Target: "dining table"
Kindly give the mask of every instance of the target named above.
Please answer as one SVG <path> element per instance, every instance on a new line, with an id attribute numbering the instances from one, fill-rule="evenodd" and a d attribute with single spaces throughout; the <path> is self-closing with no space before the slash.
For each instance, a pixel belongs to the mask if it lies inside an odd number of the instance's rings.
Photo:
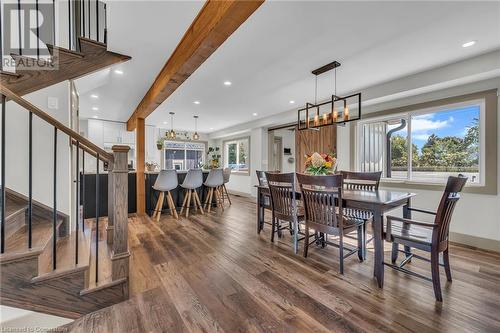
<path id="1" fill-rule="evenodd" d="M 411 211 L 407 208 L 411 206 L 411 199 L 417 194 L 409 192 L 380 189 L 376 190 L 360 190 L 344 189 L 342 192 L 342 202 L 344 208 L 353 208 L 372 212 L 373 216 L 372 224 L 373 228 L 374 254 L 374 276 L 379 287 L 382 288 L 384 281 L 384 267 L 383 220 L 384 214 L 397 208 L 402 207 L 403 211 L 403 217 L 407 218 L 411 218 Z M 266 197 L 269 198 L 270 194 L 268 185 L 256 185 L 257 189 L 257 231 L 259 234 L 264 225 L 264 212 L 266 204 Z M 300 188 L 296 187 L 295 192 L 295 196 L 298 201 L 301 197 Z M 298 232 L 294 232 L 294 244 L 298 244 Z M 298 222 L 293 228 L 298 231 Z M 297 253 L 297 246 L 294 246 L 295 253 Z"/>

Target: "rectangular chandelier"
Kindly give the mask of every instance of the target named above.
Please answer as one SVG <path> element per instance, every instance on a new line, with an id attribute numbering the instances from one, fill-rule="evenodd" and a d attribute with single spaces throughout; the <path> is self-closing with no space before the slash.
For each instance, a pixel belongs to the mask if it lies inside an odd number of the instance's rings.
<path id="1" fill-rule="evenodd" d="M 313 129 L 336 124 L 341 124 L 362 119 L 361 118 L 361 92 L 346 96 L 340 96 L 333 94 L 330 100 L 320 103 L 306 103 L 305 107 L 298 110 L 298 129 L 301 130 Z M 311 72 L 316 76 L 327 72 L 340 66 L 340 62 L 334 61 Z M 335 74 L 335 82 L 336 80 L 336 72 Z"/>

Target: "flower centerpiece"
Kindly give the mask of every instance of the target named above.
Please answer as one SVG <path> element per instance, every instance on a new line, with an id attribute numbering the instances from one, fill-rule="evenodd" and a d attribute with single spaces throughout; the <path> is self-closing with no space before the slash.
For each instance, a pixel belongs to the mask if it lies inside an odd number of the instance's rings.
<path id="1" fill-rule="evenodd" d="M 318 153 L 316 152 L 311 155 L 306 155 L 305 173 L 313 175 L 323 175 L 332 174 L 335 168 L 337 160 L 334 154 Z"/>

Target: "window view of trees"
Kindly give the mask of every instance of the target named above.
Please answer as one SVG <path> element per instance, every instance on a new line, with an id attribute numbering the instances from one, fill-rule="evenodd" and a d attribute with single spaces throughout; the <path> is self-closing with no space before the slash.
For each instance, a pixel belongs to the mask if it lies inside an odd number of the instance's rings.
<path id="1" fill-rule="evenodd" d="M 412 144 L 412 169 L 418 171 L 478 172 L 479 162 L 479 118 L 474 118 L 473 123 L 467 127 L 464 137 L 454 136 L 447 136 L 441 137 L 433 133 L 428 138 L 420 150 L 415 143 Z M 408 164 L 408 159 L 407 138 L 399 134 L 391 137 L 392 170 L 397 170 L 406 169 Z"/>
<path id="2" fill-rule="evenodd" d="M 248 138 L 245 138 L 234 141 L 225 143 L 225 166 L 230 168 L 235 171 L 248 171 L 248 152 L 249 142 Z"/>

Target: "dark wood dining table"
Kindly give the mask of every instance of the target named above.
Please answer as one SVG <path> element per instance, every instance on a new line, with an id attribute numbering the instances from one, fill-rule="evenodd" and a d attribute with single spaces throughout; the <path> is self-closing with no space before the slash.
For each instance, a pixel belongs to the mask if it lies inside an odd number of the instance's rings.
<path id="1" fill-rule="evenodd" d="M 383 229 L 383 215 L 389 211 L 393 210 L 399 207 L 403 207 L 403 217 L 411 219 L 410 212 L 407 208 L 411 206 L 411 198 L 417 194 L 407 192 L 388 190 L 379 190 L 374 191 L 360 190 L 343 190 L 342 195 L 343 207 L 348 208 L 356 208 L 373 212 L 374 262 L 374 275 L 380 288 L 383 288 L 384 276 L 384 264 Z M 265 197 L 269 197 L 269 187 L 257 184 L 257 230 L 259 234 L 264 225 L 264 215 Z M 300 200 L 301 195 L 299 189 L 296 189 L 296 198 Z M 298 238 L 298 233 L 294 233 L 294 237 Z M 294 242 L 298 241 L 295 238 Z"/>

